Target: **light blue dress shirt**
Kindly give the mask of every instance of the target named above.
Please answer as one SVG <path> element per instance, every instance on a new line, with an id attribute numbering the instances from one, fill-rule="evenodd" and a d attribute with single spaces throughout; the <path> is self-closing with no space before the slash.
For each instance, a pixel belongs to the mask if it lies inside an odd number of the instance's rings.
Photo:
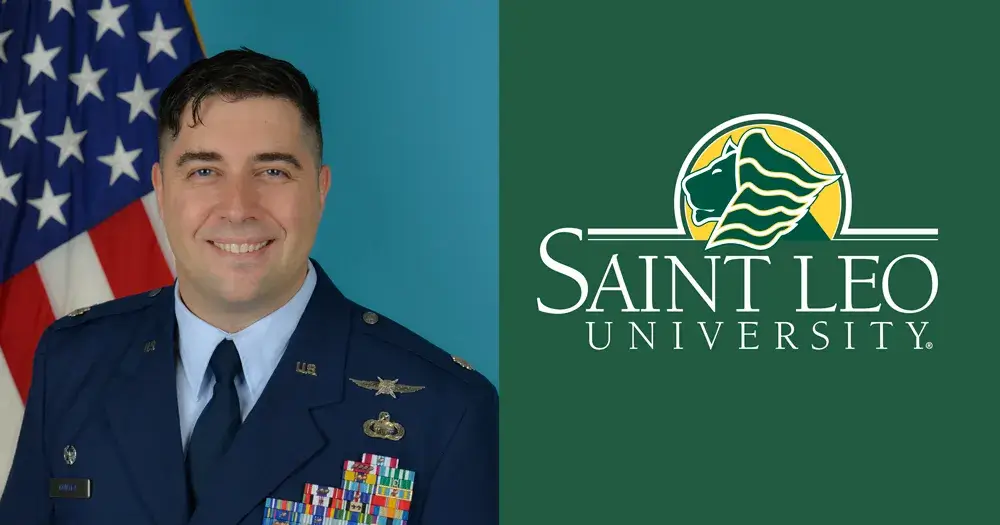
<path id="1" fill-rule="evenodd" d="M 185 453 L 197 419 L 212 397 L 215 380 L 207 365 L 216 347 L 224 339 L 233 340 L 240 356 L 245 378 L 235 380 L 240 401 L 242 418 L 246 418 L 255 404 L 285 351 L 289 340 L 299 321 L 310 299 L 316 284 L 316 273 L 310 260 L 307 276 L 301 288 L 292 299 L 279 309 L 239 332 L 231 334 L 214 327 L 193 314 L 180 299 L 179 294 L 175 286 L 175 305 L 179 342 L 179 356 L 177 364 L 177 387 L 182 445 Z"/>

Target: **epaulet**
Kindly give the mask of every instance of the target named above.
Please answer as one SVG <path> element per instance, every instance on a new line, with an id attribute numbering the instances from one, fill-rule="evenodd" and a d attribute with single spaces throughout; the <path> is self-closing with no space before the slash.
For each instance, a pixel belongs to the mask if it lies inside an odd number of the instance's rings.
<path id="1" fill-rule="evenodd" d="M 51 324 L 50 330 L 57 331 L 80 325 L 99 319 L 139 310 L 151 304 L 156 296 L 161 292 L 163 288 L 157 288 L 144 293 L 132 295 L 96 304 L 75 309 Z"/>
<path id="2" fill-rule="evenodd" d="M 468 361 L 457 355 L 450 354 L 416 333 L 397 322 L 380 313 L 356 305 L 360 314 L 360 329 L 366 333 L 382 341 L 410 352 L 428 361 L 465 382 L 477 386 L 494 388 L 491 382 L 483 375 L 472 367 Z"/>

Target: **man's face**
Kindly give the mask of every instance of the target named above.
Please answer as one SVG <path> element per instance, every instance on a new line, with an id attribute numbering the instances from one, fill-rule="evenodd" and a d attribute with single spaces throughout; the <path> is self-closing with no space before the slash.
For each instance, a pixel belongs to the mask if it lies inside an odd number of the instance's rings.
<path id="1" fill-rule="evenodd" d="M 217 97 L 204 100 L 199 110 L 200 122 L 194 128 L 190 109 L 185 111 L 177 140 L 166 138 L 161 162 L 153 166 L 153 184 L 183 290 L 201 302 L 222 302 L 234 308 L 253 308 L 289 299 L 302 281 L 323 208 L 330 178 L 329 167 L 317 165 L 314 152 L 315 138 L 307 133 L 298 110 L 290 101 L 268 98 L 256 98 L 230 103 Z"/>

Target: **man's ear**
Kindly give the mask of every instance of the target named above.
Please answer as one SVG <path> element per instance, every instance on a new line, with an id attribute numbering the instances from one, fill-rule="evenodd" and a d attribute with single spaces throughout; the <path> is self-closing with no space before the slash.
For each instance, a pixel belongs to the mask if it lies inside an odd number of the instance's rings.
<path id="1" fill-rule="evenodd" d="M 156 197 L 158 213 L 162 222 L 163 216 L 163 185 L 162 174 L 159 162 L 155 162 L 152 167 L 151 174 L 152 183 Z"/>
<path id="2" fill-rule="evenodd" d="M 318 182 L 320 198 L 320 207 L 322 211 L 325 207 L 326 198 L 331 184 L 331 171 L 328 165 L 322 165 L 318 175 Z"/>

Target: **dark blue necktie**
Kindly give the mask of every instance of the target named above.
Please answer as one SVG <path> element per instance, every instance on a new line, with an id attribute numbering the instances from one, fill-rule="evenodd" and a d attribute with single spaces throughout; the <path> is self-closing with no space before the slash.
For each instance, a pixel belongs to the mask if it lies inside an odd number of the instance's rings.
<path id="1" fill-rule="evenodd" d="M 237 349 L 231 340 L 223 340 L 216 348 L 210 360 L 209 366 L 216 379 L 213 396 L 198 419 L 190 440 L 186 459 L 192 512 L 202 498 L 207 493 L 210 476 L 218 468 L 221 459 L 228 449 L 241 425 L 240 404 L 234 381 L 236 377 L 242 374 L 242 367 Z"/>

